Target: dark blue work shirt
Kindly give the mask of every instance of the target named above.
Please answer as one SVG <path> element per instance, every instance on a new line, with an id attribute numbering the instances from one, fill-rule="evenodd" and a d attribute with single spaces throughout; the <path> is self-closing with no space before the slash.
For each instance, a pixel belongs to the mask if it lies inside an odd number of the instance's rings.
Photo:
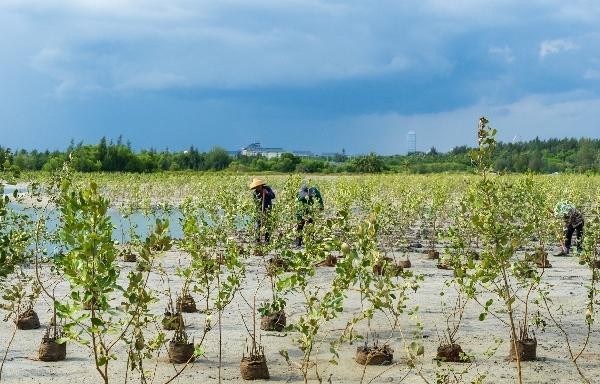
<path id="1" fill-rule="evenodd" d="M 319 205 L 319 209 L 322 210 L 324 209 L 324 203 L 320 191 L 315 187 L 307 188 L 309 187 L 302 187 L 298 194 L 298 201 L 301 203 L 300 210 L 297 215 L 307 214 L 309 210 L 309 206 L 314 206 L 315 199 Z"/>
<path id="2" fill-rule="evenodd" d="M 257 189 L 254 190 L 254 196 L 257 206 L 259 210 L 266 210 L 272 208 L 272 200 L 275 199 L 275 194 L 271 188 L 267 185 L 263 185 L 261 192 Z M 262 201 L 262 207 L 260 206 Z"/>
<path id="3" fill-rule="evenodd" d="M 309 187 L 303 187 L 299 192 L 298 196 L 298 200 L 304 204 L 313 205 L 316 199 L 319 205 L 322 210 L 324 206 L 322 197 L 320 191 L 315 187 L 307 188 Z"/>

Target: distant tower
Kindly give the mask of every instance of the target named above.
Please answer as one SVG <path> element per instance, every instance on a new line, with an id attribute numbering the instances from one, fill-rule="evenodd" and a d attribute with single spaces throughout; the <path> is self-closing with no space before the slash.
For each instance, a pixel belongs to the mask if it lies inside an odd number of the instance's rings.
<path id="1" fill-rule="evenodd" d="M 407 153 L 410 154 L 416 153 L 416 132 L 414 131 L 409 131 L 407 134 Z"/>

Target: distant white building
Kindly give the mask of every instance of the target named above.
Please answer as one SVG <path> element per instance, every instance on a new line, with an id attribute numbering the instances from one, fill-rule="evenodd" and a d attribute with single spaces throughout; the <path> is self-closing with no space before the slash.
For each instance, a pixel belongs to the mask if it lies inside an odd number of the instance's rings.
<path id="1" fill-rule="evenodd" d="M 293 153 L 292 154 L 299 157 L 311 157 L 315 155 L 310 151 L 302 150 L 295 150 L 291 152 Z"/>
<path id="2" fill-rule="evenodd" d="M 407 152 L 408 154 L 412 154 L 416 153 L 416 132 L 414 131 L 409 131 L 407 134 Z"/>
<path id="3" fill-rule="evenodd" d="M 286 152 L 281 148 L 270 148 L 262 147 L 260 143 L 256 142 L 249 145 L 241 150 L 240 154 L 246 156 L 262 156 L 268 159 L 279 157 Z"/>

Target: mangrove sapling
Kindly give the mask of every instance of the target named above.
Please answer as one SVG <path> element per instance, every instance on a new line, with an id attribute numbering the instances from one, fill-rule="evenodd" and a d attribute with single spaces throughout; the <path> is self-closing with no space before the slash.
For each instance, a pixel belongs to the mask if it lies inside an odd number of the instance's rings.
<path id="1" fill-rule="evenodd" d="M 0 194 L 0 284 L 4 283 L 5 279 L 26 263 L 30 262 L 31 258 L 31 253 L 27 248 L 32 235 L 32 220 L 25 214 L 17 211 L 10 205 L 21 202 L 21 198 L 16 189 L 11 196 Z M 0 192 L 3 192 L 3 186 L 0 182 Z"/>
<path id="2" fill-rule="evenodd" d="M 513 263 L 513 272 L 515 279 L 515 285 L 526 292 L 524 296 L 514 295 L 515 300 L 521 303 L 523 307 L 522 320 L 519 321 L 519 328 L 518 341 L 511 344 L 510 351 L 510 358 L 514 360 L 527 361 L 537 360 L 537 340 L 533 331 L 530 338 L 530 297 L 536 291 L 541 292 L 540 285 L 546 269 L 551 267 L 545 247 L 546 241 L 550 238 L 552 233 L 551 216 L 552 212 L 548 207 L 545 197 L 535 185 L 531 174 L 527 176 L 517 182 L 517 188 L 513 191 L 515 199 L 522 202 L 521 210 L 523 214 L 522 221 L 522 230 L 524 234 L 533 235 L 537 240 L 538 244 L 533 255 L 525 254 L 523 261 Z M 540 315 L 534 317 L 534 324 L 539 325 Z M 532 263 L 543 269 L 540 273 L 536 271 Z M 539 306 L 539 299 L 535 301 Z"/>
<path id="3" fill-rule="evenodd" d="M 18 329 L 23 330 L 31 330 L 40 328 L 40 320 L 33 308 L 41 292 L 41 289 L 36 280 L 31 277 L 25 277 L 21 280 L 22 284 L 17 284 L 12 290 L 14 295 L 14 289 L 21 289 L 21 295 L 24 295 L 24 301 L 20 297 L 12 296 L 10 290 L 3 295 L 3 299 L 9 301 L 16 298 L 18 303 L 18 314 L 16 318 L 16 324 Z M 30 292 L 26 295 L 28 284 L 30 287 Z M 6 310 L 6 305 L 2 307 Z M 9 306 L 15 302 L 11 302 Z"/>
<path id="4" fill-rule="evenodd" d="M 440 359 L 440 350 L 438 347 L 438 355 L 436 356 L 437 368 L 435 371 L 435 382 L 447 384 L 478 383 L 483 383 L 486 376 L 477 372 L 477 365 L 473 356 L 464 353 L 456 341 L 452 341 L 445 335 L 440 343 L 446 346 L 442 351 L 443 359 Z M 490 351 L 487 351 L 485 355 L 491 358 L 496 352 L 497 347 L 492 347 Z M 453 362 L 462 364 L 445 364 L 445 362 Z M 456 347 L 449 348 L 452 344 Z"/>
<path id="5" fill-rule="evenodd" d="M 120 254 L 125 262 L 136 262 L 137 258 L 135 251 L 135 249 L 141 247 L 141 240 L 137 230 L 138 230 L 138 224 L 134 222 L 133 217 L 137 212 L 136 210 L 137 202 L 123 202 L 120 211 L 122 216 L 121 225 L 121 245 Z M 127 231 L 127 237 L 125 236 Z"/>
<path id="6" fill-rule="evenodd" d="M 365 343 L 365 348 L 367 348 L 368 342 L 368 336 L 371 332 L 371 321 L 376 310 L 380 308 L 378 303 L 374 303 L 371 308 L 365 309 L 365 303 L 371 303 L 370 298 L 374 301 L 379 300 L 388 300 L 385 296 L 391 292 L 384 293 L 384 297 L 377 298 L 374 289 L 381 288 L 393 287 L 391 276 L 398 276 L 401 272 L 395 266 L 392 259 L 385 259 L 380 253 L 377 245 L 377 241 L 380 225 L 378 214 L 382 214 L 380 210 L 376 209 L 362 225 L 357 228 L 355 238 L 354 249 L 358 258 L 357 267 L 355 273 L 355 282 L 359 287 L 361 308 L 368 322 L 368 326 L 367 337 Z M 370 364 L 367 360 L 366 365 Z M 385 283 L 391 283 L 389 286 Z M 385 343 L 382 348 L 386 347 Z"/>
<path id="7" fill-rule="evenodd" d="M 535 291 L 539 291 L 540 285 L 546 268 L 550 267 L 543 245 L 543 236 L 542 238 L 542 247 L 537 249 L 538 258 L 533 260 L 538 267 L 542 263 L 540 272 L 536 271 L 531 263 L 531 259 L 526 254 L 522 261 L 514 263 L 513 272 L 517 289 L 521 289 L 526 292 L 524 296 L 514 295 L 515 299 L 522 304 L 523 310 L 522 318 L 519 322 L 518 342 L 512 344 L 510 350 L 510 356 L 513 360 L 532 361 L 537 359 L 536 349 L 537 343 L 534 332 L 530 338 L 530 297 Z M 544 228 L 548 228 L 547 220 L 550 210 L 546 208 L 542 195 L 537 192 L 531 174 L 518 181 L 517 186 L 513 192 L 515 199 L 523 202 L 521 209 L 523 213 L 521 225 L 523 233 L 529 236 L 537 234 L 544 234 Z"/>
<path id="8" fill-rule="evenodd" d="M 271 300 L 262 303 L 258 309 L 261 316 L 260 329 L 266 331 L 281 332 L 285 329 L 287 322 L 285 311 L 286 301 L 283 292 L 277 287 L 281 284 L 274 284 L 275 280 L 272 280 L 271 288 L 272 296 Z"/>
<path id="9" fill-rule="evenodd" d="M 123 305 L 126 316 L 126 324 L 120 338 L 126 343 L 128 349 L 128 369 L 139 374 L 140 383 L 156 382 L 156 364 L 152 373 L 144 368 L 144 360 L 156 357 L 166 342 L 166 334 L 156 327 L 156 333 L 149 330 L 151 325 L 156 323 L 157 316 L 151 312 L 150 305 L 158 301 L 157 292 L 149 286 L 150 272 L 131 271 L 128 275 L 128 285 L 123 295 L 126 300 Z M 201 346 L 209 327 L 206 328 L 199 344 L 196 346 L 188 341 L 183 317 L 179 314 L 176 318 L 177 322 L 174 336 L 167 345 L 167 351 L 170 359 L 173 363 L 184 364 L 182 368 L 175 368 L 175 374 L 166 382 L 171 382 L 181 375 L 193 360 L 202 354 Z M 161 254 L 171 249 L 172 240 L 169 234 L 169 222 L 157 219 L 152 231 L 142 244 L 139 254 L 140 260 L 149 266 L 148 271 L 154 270 L 159 263 Z M 128 371 L 124 380 L 128 381 Z M 159 273 L 163 270 L 159 267 Z"/>
<path id="10" fill-rule="evenodd" d="M 182 283 L 181 289 L 178 295 L 175 303 L 178 313 L 194 313 L 198 311 L 198 308 L 196 306 L 196 301 L 192 295 L 190 291 L 190 287 L 193 281 L 195 274 L 193 267 L 193 262 L 185 266 L 178 265 L 176 273 L 181 279 Z"/>
<path id="11" fill-rule="evenodd" d="M 320 338 L 319 331 L 326 322 L 336 317 L 338 312 L 342 311 L 341 303 L 344 299 L 340 294 L 328 293 L 322 295 L 318 287 L 307 288 L 309 287 L 300 282 L 299 287 L 306 301 L 305 312 L 301 315 L 295 323 L 290 325 L 291 329 L 299 333 L 299 334 L 294 340 L 299 346 L 304 355 L 300 364 L 300 368 L 305 383 L 308 383 L 309 372 L 313 367 L 318 381 L 323 382 L 321 377 L 316 359 L 313 360 L 313 353 L 317 349 Z M 284 357 L 288 356 L 287 351 L 279 351 Z"/>
<path id="12" fill-rule="evenodd" d="M 21 196 L 15 191 L 11 197 L 3 195 L 0 199 L 0 261 L 3 265 L 0 269 L 0 285 L 3 289 L 2 300 L 3 298 L 2 309 L 6 312 L 4 321 L 12 320 L 16 325 L 18 329 L 25 330 L 38 329 L 40 325 L 38 316 L 33 307 L 40 294 L 40 286 L 35 277 L 27 273 L 22 267 L 33 260 L 33 250 L 28 249 L 30 239 L 36 240 L 36 227 L 30 217 L 26 214 L 18 212 L 7 205 L 11 203 L 23 203 Z M 12 276 L 12 280 L 6 281 L 8 276 Z"/>
<path id="13" fill-rule="evenodd" d="M 338 317 L 343 310 L 343 304 L 348 288 L 352 281 L 353 265 L 355 258 L 351 254 L 348 246 L 343 246 L 339 240 L 331 238 L 329 248 L 343 250 L 348 255 L 337 262 L 336 269 L 336 274 L 330 286 L 326 291 L 321 287 L 310 284 L 311 280 L 315 273 L 314 263 L 315 255 L 306 253 L 312 249 L 308 240 L 304 250 L 293 253 L 292 268 L 291 272 L 282 277 L 278 284 L 278 290 L 299 292 L 305 300 L 305 309 L 296 322 L 289 325 L 290 329 L 298 332 L 298 336 L 294 338 L 294 342 L 298 345 L 303 354 L 302 361 L 299 365 L 305 384 L 309 379 L 309 372 L 314 368 L 317 381 L 322 382 L 322 376 L 317 359 L 312 359 L 320 346 L 328 338 L 319 332 L 324 325 Z M 334 218 L 327 219 L 325 225 L 339 228 L 347 216 L 339 216 Z M 337 360 L 336 344 L 330 344 L 330 350 Z M 290 364 L 288 351 L 283 350 L 279 352 Z"/>
<path id="14" fill-rule="evenodd" d="M 468 301 L 459 290 L 456 299 L 450 311 L 447 305 L 444 301 L 441 305 L 445 320 L 445 328 L 440 336 L 438 333 L 439 343 L 436 360 L 443 362 L 463 362 L 468 363 L 471 359 L 463 350 L 461 346 L 458 342 L 457 335 L 464 317 L 465 307 Z M 442 291 L 439 295 L 445 296 Z"/>
<path id="15" fill-rule="evenodd" d="M 46 299 L 51 303 L 52 313 L 49 325 L 41 341 L 38 352 L 38 358 L 42 361 L 54 362 L 66 360 L 66 341 L 57 317 L 57 298 L 55 292 L 56 288 L 64 279 L 56 265 L 51 265 L 49 279 L 43 280 L 41 276 L 42 263 L 45 259 L 54 260 L 50 258 L 47 244 L 59 244 L 60 240 L 58 230 L 50 230 L 47 224 L 51 219 L 51 207 L 60 201 L 62 185 L 72 181 L 72 172 L 69 162 L 65 162 L 62 168 L 52 174 L 50 180 L 45 186 L 45 190 L 48 197 L 46 203 L 34 208 L 35 215 L 37 219 L 34 226 L 33 248 L 36 282 Z M 32 183 L 30 190 L 31 195 L 40 203 L 43 201 L 41 189 L 37 183 Z"/>
<path id="16" fill-rule="evenodd" d="M 252 303 L 248 302 L 245 297 L 241 293 L 242 298 L 252 310 L 252 330 L 249 329 L 242 314 L 242 320 L 250 338 L 250 344 L 246 339 L 246 353 L 243 354 L 240 364 L 240 371 L 241 375 L 244 380 L 265 380 L 270 378 L 264 348 L 259 337 L 257 337 L 257 327 L 256 316 L 257 318 L 256 297 L 263 282 L 259 279 L 258 283 L 253 295 Z"/>
<path id="17" fill-rule="evenodd" d="M 176 330 L 180 328 L 181 322 L 182 314 L 178 307 L 175 307 L 173 297 L 171 291 L 171 287 L 170 278 L 168 274 L 162 266 L 162 265 L 158 267 L 158 273 L 160 274 L 161 280 L 164 286 L 166 286 L 164 293 L 167 298 L 167 304 L 161 323 L 164 330 Z"/>
<path id="18" fill-rule="evenodd" d="M 239 255 L 239 245 L 232 239 L 227 239 L 224 245 L 225 249 L 218 255 L 223 261 L 223 268 L 220 267 L 216 276 L 217 287 L 216 298 L 214 306 L 218 314 L 219 334 L 219 369 L 218 376 L 219 382 L 221 381 L 222 359 L 222 315 L 224 310 L 233 300 L 236 294 L 239 289 L 245 273 L 245 267 L 241 262 Z"/>
<path id="19" fill-rule="evenodd" d="M 196 280 L 200 282 L 198 288 L 205 290 L 207 311 L 209 306 L 211 283 L 216 283 L 216 292 L 214 293 L 213 306 L 218 315 L 219 347 L 219 367 L 218 378 L 221 379 L 222 359 L 222 314 L 226 307 L 230 304 L 238 290 L 245 274 L 245 267 L 240 258 L 240 247 L 235 238 L 228 236 L 237 225 L 236 207 L 232 205 L 226 193 L 217 192 L 200 208 L 188 202 L 182 206 L 184 236 L 182 243 L 185 250 L 189 252 L 192 258 L 192 266 L 198 273 Z"/>
<path id="20" fill-rule="evenodd" d="M 16 281 L 11 281 L 11 284 L 6 286 L 2 294 L 3 303 L 0 303 L 0 307 L 4 312 L 4 316 L 3 321 L 6 322 L 10 321 L 15 324 L 4 353 L 0 365 L 0 379 L 1 381 L 4 365 L 18 329 L 26 329 L 24 330 L 36 329 L 40 327 L 39 320 L 35 312 L 32 314 L 28 311 L 33 309 L 33 304 L 39 295 L 39 291 L 34 284 L 31 292 L 27 295 L 27 287 L 33 281 L 31 278 L 21 274 Z"/>
<path id="21" fill-rule="evenodd" d="M 579 363 L 579 360 L 589 347 L 596 316 L 596 303 L 598 291 L 597 285 L 598 277 L 600 273 L 599 267 L 600 255 L 600 201 L 596 200 L 590 212 L 586 217 L 586 232 L 583 241 L 583 252 L 580 253 L 580 264 L 587 265 L 590 271 L 589 280 L 584 285 L 587 291 L 587 300 L 585 304 L 585 308 L 580 308 L 585 329 L 585 333 L 582 341 L 577 347 L 572 335 L 567 331 L 575 326 L 571 321 L 568 326 L 561 318 L 564 313 L 564 308 L 558 308 L 554 307 L 551 297 L 553 287 L 549 285 L 545 289 L 540 291 L 539 303 L 544 309 L 547 317 L 556 327 L 559 331 L 565 342 L 569 357 L 582 381 L 588 384 L 592 382 Z"/>
<path id="22" fill-rule="evenodd" d="M 470 202 L 466 199 L 459 199 L 452 215 L 452 221 L 446 233 L 449 243 L 446 248 L 446 252 L 449 256 L 449 263 L 453 268 L 465 264 L 471 265 L 479 260 L 479 253 L 477 235 L 475 230 L 472 224 L 473 220 L 473 214 L 470 208 Z"/>
<path id="23" fill-rule="evenodd" d="M 396 271 L 388 270 L 380 275 L 371 275 L 367 269 L 361 272 L 359 267 L 358 279 L 361 297 L 361 305 L 367 321 L 368 333 L 374 333 L 372 326 L 385 319 L 387 323 L 386 332 L 388 336 L 381 344 L 378 336 L 370 346 L 368 336 L 365 340 L 365 344 L 357 350 L 357 363 L 364 365 L 362 379 L 364 381 L 367 365 L 391 364 L 393 357 L 390 343 L 395 334 L 399 334 L 405 354 L 404 364 L 412 368 L 416 367 L 418 359 L 424 354 L 424 347 L 420 341 L 422 326 L 417 320 L 414 338 L 410 340 L 404 327 L 402 320 L 405 314 L 416 319 L 419 307 L 408 310 L 407 305 L 410 291 L 416 292 L 424 276 L 414 274 L 409 271 L 402 271 L 399 275 Z M 363 255 L 364 260 L 361 264 L 365 265 L 374 264 L 380 256 L 377 247 L 370 243 L 369 238 L 371 231 L 377 231 L 378 227 L 376 218 L 374 217 L 367 222 L 369 231 L 363 232 L 359 231 L 357 241 L 359 253 Z M 376 313 L 384 317 L 375 317 Z"/>
<path id="24" fill-rule="evenodd" d="M 169 361 L 174 364 L 187 364 L 193 362 L 195 357 L 195 349 L 193 341 L 189 341 L 185 328 L 184 320 L 182 314 L 178 314 L 177 318 L 178 322 L 173 338 L 169 341 L 168 350 Z"/>
<path id="25" fill-rule="evenodd" d="M 15 337 L 19 321 L 19 316 L 26 310 L 32 307 L 37 297 L 34 280 L 23 272 L 21 266 L 31 261 L 31 253 L 27 248 L 32 235 L 31 220 L 27 215 L 15 211 L 9 204 L 21 201 L 16 189 L 12 196 L 3 195 L 4 186 L 0 181 L 0 220 L 0 287 L 3 299 L 2 308 L 5 312 L 4 321 L 12 321 L 15 325 L 5 349 L 0 367 L 0 381 L 2 377 L 3 367 Z M 13 175 L 5 173 L 8 164 L 2 164 L 0 168 L 2 177 L 12 179 Z M 26 295 L 25 288 L 28 284 L 32 286 L 31 295 Z"/>
<path id="26" fill-rule="evenodd" d="M 182 227 L 184 236 L 179 242 L 179 247 L 190 255 L 191 261 L 189 266 L 181 269 L 179 273 L 184 276 L 184 283 L 192 287 L 192 291 L 203 295 L 205 304 L 204 312 L 209 313 L 211 309 L 210 304 L 213 283 L 219 270 L 220 260 L 212 255 L 212 251 L 216 248 L 216 244 L 214 240 L 211 236 L 211 223 L 208 215 L 206 212 L 205 205 L 201 206 L 197 205 L 190 199 L 186 199 L 180 207 L 182 215 Z"/>
<path id="27" fill-rule="evenodd" d="M 67 181 L 63 186 L 61 197 L 58 207 L 60 211 L 60 236 L 68 252 L 56 258 L 56 265 L 70 282 L 71 294 L 67 303 L 56 303 L 58 316 L 65 320 L 64 331 L 65 337 L 90 348 L 93 355 L 96 370 L 104 383 L 109 383 L 109 362 L 117 358 L 112 351 L 116 344 L 115 340 L 111 340 L 109 335 L 118 333 L 123 325 L 110 305 L 111 296 L 114 292 L 123 290 L 117 283 L 119 272 L 116 257 L 117 253 L 112 238 L 112 225 L 108 215 L 109 201 L 101 195 L 96 184 L 92 182 L 87 188 L 81 189 L 72 188 Z M 89 304 L 91 313 L 80 313 L 80 309 Z"/>
<path id="28" fill-rule="evenodd" d="M 263 263 L 268 279 L 271 296 L 270 300 L 262 303 L 257 311 L 261 314 L 261 329 L 267 331 L 283 332 L 287 324 L 285 309 L 287 302 L 286 296 L 295 288 L 298 282 L 294 280 L 297 272 L 314 274 L 314 266 L 324 261 L 332 260 L 331 253 L 325 241 L 318 241 L 315 232 L 318 228 L 319 235 L 327 237 L 325 226 L 320 222 L 305 226 L 303 233 L 305 238 L 304 245 L 304 251 L 295 251 L 291 249 L 296 233 L 294 223 L 281 217 L 279 225 L 288 227 L 289 231 L 282 231 L 272 241 L 272 246 L 275 256 L 271 259 L 263 258 Z M 292 272 L 292 274 L 284 276 L 284 272 Z M 286 212 L 293 215 L 293 211 Z"/>
<path id="29" fill-rule="evenodd" d="M 538 185 L 534 181 L 530 174 L 523 182 L 527 184 L 526 186 L 531 188 L 529 191 L 521 196 L 525 205 L 525 214 L 524 221 L 532 228 L 531 232 L 536 245 L 533 254 L 526 254 L 526 261 L 532 261 L 540 268 L 551 268 L 552 266 L 548 259 L 548 243 L 554 241 L 557 231 L 561 229 L 558 222 L 553 216 L 553 212 L 550 208 L 551 204 L 545 191 Z"/>
<path id="30" fill-rule="evenodd" d="M 289 230 L 283 229 L 274 236 L 271 241 L 271 248 L 274 253 L 274 257 L 268 258 L 262 255 L 262 264 L 266 273 L 266 277 L 269 283 L 270 294 L 271 298 L 259 306 L 258 311 L 261 316 L 260 328 L 265 331 L 283 332 L 287 324 L 285 309 L 287 302 L 286 297 L 289 292 L 291 287 L 281 282 L 284 277 L 284 272 L 287 272 L 295 268 L 294 262 L 297 256 L 291 245 L 297 235 L 294 227 L 295 223 L 290 218 L 280 217 L 278 227 L 283 227 Z M 314 227 L 305 226 L 305 230 L 304 234 L 306 238 L 305 245 L 306 249 L 305 254 L 308 254 L 314 243 L 314 237 L 306 234 Z M 283 202 L 278 202 L 278 210 L 273 211 L 273 214 L 288 215 L 293 218 L 295 214 L 293 210 L 285 210 L 282 208 Z M 288 192 L 293 187 L 288 187 L 283 190 Z M 281 200 L 286 200 L 286 193 L 284 193 Z"/>
<path id="31" fill-rule="evenodd" d="M 350 218 L 347 210 L 339 210 L 336 216 L 325 221 L 325 227 L 328 234 L 327 241 L 329 243 L 323 246 L 330 252 L 338 250 L 340 262 L 336 267 L 335 283 L 334 287 L 338 294 L 347 290 L 357 282 L 361 274 L 372 274 L 370 270 L 372 263 L 365 262 L 365 252 L 369 252 L 374 245 L 372 241 L 366 241 L 358 242 L 357 238 L 362 238 L 374 234 L 375 231 L 370 232 L 366 229 L 369 225 L 373 229 L 370 221 L 364 221 L 357 227 L 353 227 L 350 223 Z M 359 315 L 352 318 L 348 323 L 346 328 L 337 341 L 332 344 L 332 352 L 335 358 L 330 361 L 335 363 L 338 356 L 334 351 L 342 342 L 351 342 L 355 339 L 362 339 L 362 336 L 354 334 L 354 326 L 369 315 L 363 311 Z"/>
<path id="32" fill-rule="evenodd" d="M 234 237 L 229 236 L 237 227 L 239 219 L 237 215 L 238 209 L 236 202 L 232 202 L 226 192 L 216 192 L 200 207 L 188 206 L 184 212 L 184 241 L 185 247 L 192 257 L 192 266 L 197 272 L 195 279 L 198 283 L 194 285 L 194 290 L 206 293 L 206 307 L 208 311 L 211 298 L 212 283 L 216 282 L 216 292 L 214 292 L 213 307 L 218 313 L 219 323 L 219 378 L 221 373 L 222 345 L 222 327 L 221 318 L 223 310 L 230 303 L 238 289 L 245 272 L 245 268 L 240 259 L 241 253 L 241 248 Z"/>
<path id="33" fill-rule="evenodd" d="M 355 238 L 351 246 L 337 238 L 325 241 L 329 243 L 324 249 L 339 250 L 343 255 L 336 265 L 336 274 L 328 289 L 310 285 L 311 270 L 306 260 L 310 260 L 310 255 L 304 255 L 293 264 L 297 267 L 304 267 L 298 275 L 282 280 L 295 284 L 295 289 L 303 294 L 306 302 L 306 310 L 292 327 L 301 334 L 295 340 L 304 354 L 300 368 L 305 381 L 308 382 L 308 374 L 313 368 L 317 379 L 320 383 L 326 369 L 320 368 L 318 359 L 312 357 L 317 354 L 321 345 L 329 336 L 328 331 L 324 335 L 320 332 L 326 324 L 337 318 L 343 310 L 343 302 L 350 288 L 358 283 L 360 292 L 365 292 L 365 298 L 371 291 L 373 295 L 368 297 L 374 302 L 371 307 L 363 310 L 349 322 L 341 335 L 328 343 L 332 354 L 331 364 L 337 364 L 338 354 L 337 349 L 345 342 L 349 342 L 361 338 L 352 332 L 357 323 L 365 319 L 371 319 L 377 310 L 390 308 L 393 313 L 390 317 L 393 330 L 398 323 L 399 314 L 404 311 L 406 295 L 401 291 L 410 285 L 404 286 L 391 284 L 394 275 L 388 273 L 376 280 L 372 273 L 373 257 L 376 252 L 377 224 L 376 217 L 371 216 L 352 232 L 351 237 Z M 332 233 L 336 232 L 335 228 L 347 228 L 346 215 L 326 220 L 327 225 L 331 227 Z M 377 352 L 381 352 L 388 357 L 381 362 L 388 362 L 391 349 L 387 343 L 374 345 Z M 367 362 L 374 359 L 373 348 L 369 347 L 367 353 Z M 359 347 L 357 355 L 364 355 L 364 348 Z M 288 354 L 282 351 L 282 355 L 288 359 Z M 376 286 L 373 290 L 371 282 Z"/>
<path id="34" fill-rule="evenodd" d="M 495 138 L 496 130 L 489 127 L 486 119 L 481 117 L 478 130 L 479 148 L 471 153 L 472 160 L 477 166 L 480 176 L 479 181 L 469 188 L 466 198 L 467 202 L 460 207 L 471 210 L 471 227 L 482 239 L 481 263 L 476 263 L 472 260 L 453 259 L 455 270 L 455 280 L 469 298 L 475 298 L 481 290 L 494 294 L 501 300 L 504 306 L 503 310 L 510 333 L 510 341 L 516 351 L 520 342 L 516 312 L 519 303 L 527 304 L 530 293 L 539 285 L 540 276 L 521 260 L 514 260 L 515 253 L 531 238 L 532 226 L 525 222 L 525 205 L 522 201 L 523 195 L 529 192 L 530 183 L 526 181 L 521 183 L 491 175 L 492 154 L 496 144 Z M 521 357 L 516 353 L 517 381 L 522 384 Z M 486 304 L 480 319 L 484 319 L 494 302 L 490 299 Z M 525 299 L 518 296 L 524 287 L 527 293 Z M 455 231 L 458 235 L 463 232 Z"/>
<path id="35" fill-rule="evenodd" d="M 384 253 L 384 260 L 389 260 L 393 264 L 397 263 L 387 254 L 393 254 L 393 250 L 398 248 L 401 244 L 408 244 L 408 232 L 414 221 L 414 218 L 419 205 L 419 200 L 417 196 L 407 189 L 402 191 L 402 195 L 407 197 L 402 199 L 395 199 L 390 196 L 383 199 L 375 205 L 373 210 L 377 214 L 379 223 L 378 237 L 380 246 Z M 407 254 L 405 260 L 401 260 L 396 264 L 401 268 L 410 268 L 411 266 L 407 251 L 409 247 L 402 247 L 402 251 Z M 378 273 L 381 274 L 383 265 L 378 265 Z"/>
<path id="36" fill-rule="evenodd" d="M 157 220 L 149 236 L 142 242 L 139 254 L 139 261 L 149 266 L 148 271 L 129 271 L 127 278 L 128 284 L 123 294 L 123 308 L 125 315 L 125 325 L 121 334 L 122 341 L 126 344 L 128 351 L 128 370 L 125 377 L 127 383 L 129 370 L 139 373 L 140 382 L 144 383 L 148 381 L 147 373 L 144 367 L 144 360 L 153 357 L 165 342 L 165 333 L 160 331 L 151 336 L 147 335 L 149 327 L 156 322 L 156 315 L 150 311 L 150 305 L 158 301 L 156 292 L 149 285 L 150 271 L 154 269 L 162 253 L 169 250 L 173 244 L 168 232 L 169 222 Z M 156 251 L 160 248 L 164 251 Z"/>
<path id="37" fill-rule="evenodd" d="M 398 368 L 420 371 L 417 367 L 419 360 L 424 354 L 424 348 L 421 341 L 423 326 L 418 319 L 418 307 L 410 309 L 406 306 L 411 292 L 415 293 L 424 277 L 408 271 L 401 271 L 401 274 L 389 269 L 380 275 L 369 275 L 368 270 L 359 275 L 360 286 L 362 315 L 367 321 L 367 334 L 377 334 L 372 327 L 382 328 L 382 324 L 388 324 L 384 328 L 388 336 L 381 342 L 378 334 L 370 345 L 368 337 L 363 346 L 358 348 L 356 360 L 359 364 L 364 365 L 360 382 L 364 382 L 368 365 L 390 364 L 390 368 L 376 375 L 370 382 L 391 369 Z M 366 265 L 373 264 L 380 257 L 378 249 L 374 248 L 370 251 L 363 246 L 369 243 L 362 241 L 362 248 L 363 257 Z M 397 363 L 393 363 L 392 349 L 390 345 L 394 335 L 398 335 L 402 345 L 403 354 Z M 416 322 L 412 337 L 409 337 L 404 320 Z"/>
<path id="38" fill-rule="evenodd" d="M 173 305 L 172 301 L 169 300 L 162 319 L 161 322 L 163 330 L 175 330 L 179 328 L 180 319 L 182 316 L 181 312 L 177 311 Z"/>
<path id="39" fill-rule="evenodd" d="M 427 243 L 427 254 L 429 259 L 440 259 L 440 254 L 437 249 L 437 245 L 441 231 L 440 232 L 440 227 L 445 217 L 448 195 L 448 191 L 442 184 L 441 186 L 437 186 L 431 191 L 429 200 L 424 208 L 424 215 L 423 224 L 425 224 L 425 231 Z"/>
<path id="40" fill-rule="evenodd" d="M 197 308 L 196 303 L 194 299 L 189 290 L 189 286 L 184 283 L 184 285 L 179 295 L 176 300 L 177 311 L 181 313 L 193 313 L 197 312 Z"/>

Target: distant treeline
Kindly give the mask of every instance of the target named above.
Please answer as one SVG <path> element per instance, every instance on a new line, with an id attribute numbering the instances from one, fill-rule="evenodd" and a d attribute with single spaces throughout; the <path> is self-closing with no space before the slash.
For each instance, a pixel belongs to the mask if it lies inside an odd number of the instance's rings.
<path id="1" fill-rule="evenodd" d="M 41 170 L 50 171 L 59 168 L 70 155 L 73 167 L 80 172 L 144 172 L 190 170 L 203 171 L 257 172 L 350 173 L 404 172 L 413 173 L 467 172 L 472 170 L 468 146 L 457 147 L 446 153 L 440 153 L 433 147 L 429 152 L 406 155 L 380 156 L 373 154 L 349 157 L 342 153 L 329 156 L 299 157 L 290 153 L 286 153 L 277 158 L 270 159 L 254 156 L 231 155 L 224 149 L 216 147 L 207 152 L 202 152 L 193 147 L 181 152 L 159 151 L 153 149 L 134 151 L 129 143 L 123 143 L 121 137 L 115 142 L 102 138 L 97 145 L 71 143 L 65 151 L 12 150 L 0 146 L 0 164 L 9 163 L 22 170 Z M 518 172 L 532 171 L 542 173 L 565 172 L 600 172 L 600 139 L 558 139 L 542 140 L 536 139 L 530 142 L 508 143 L 499 143 L 495 155 L 495 167 L 497 171 Z"/>

